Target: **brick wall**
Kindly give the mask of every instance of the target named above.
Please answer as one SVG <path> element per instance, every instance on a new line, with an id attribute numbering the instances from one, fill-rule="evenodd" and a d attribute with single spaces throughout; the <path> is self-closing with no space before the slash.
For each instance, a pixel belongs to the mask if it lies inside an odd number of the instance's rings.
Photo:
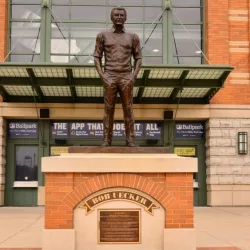
<path id="1" fill-rule="evenodd" d="M 221 1 L 215 0 L 206 0 L 206 53 L 211 64 L 225 64 L 233 66 L 235 69 L 226 82 L 225 87 L 219 91 L 211 101 L 212 104 L 250 104 L 250 73 L 249 50 L 249 46 L 250 34 L 249 29 L 250 25 L 249 21 L 250 13 L 250 4 L 248 0 L 234 1 L 236 0 L 225 0 Z"/>
<path id="2" fill-rule="evenodd" d="M 106 188 L 117 187 L 124 187 L 136 189 L 149 195 L 159 202 L 166 211 L 166 228 L 193 228 L 193 175 L 191 174 L 180 173 L 172 174 L 125 174 L 101 174 L 59 173 L 46 173 L 45 178 L 46 176 L 45 190 L 46 194 L 45 201 L 45 229 L 69 229 L 73 228 L 73 210 L 80 202 L 93 193 Z"/>
<path id="3" fill-rule="evenodd" d="M 7 43 L 7 32 L 8 26 L 7 22 L 8 18 L 7 12 L 8 14 L 8 1 L 6 0 L 0 0 L 0 61 L 3 61 L 6 55 Z"/>
<path id="4" fill-rule="evenodd" d="M 8 0 L 0 0 L 0 62 L 4 61 L 5 55 L 6 57 L 7 45 L 7 39 L 8 21 Z M 4 101 L 3 100 L 1 96 L 0 97 L 0 102 Z M 0 189 L 1 191 L 1 186 Z"/>

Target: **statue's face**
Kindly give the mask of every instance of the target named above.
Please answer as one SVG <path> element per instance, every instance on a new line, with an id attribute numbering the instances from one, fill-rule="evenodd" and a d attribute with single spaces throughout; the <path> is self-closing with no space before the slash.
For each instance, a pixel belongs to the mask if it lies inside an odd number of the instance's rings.
<path id="1" fill-rule="evenodd" d="M 125 12 L 122 10 L 114 10 L 112 17 L 113 24 L 116 25 L 124 25 L 124 24 L 126 20 Z"/>

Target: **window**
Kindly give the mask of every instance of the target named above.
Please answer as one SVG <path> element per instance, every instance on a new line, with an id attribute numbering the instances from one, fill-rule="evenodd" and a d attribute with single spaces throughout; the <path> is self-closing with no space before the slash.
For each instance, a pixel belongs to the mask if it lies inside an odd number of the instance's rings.
<path id="1" fill-rule="evenodd" d="M 173 46 L 173 64 L 202 64 L 203 58 L 201 51 L 195 44 L 196 43 L 202 50 L 203 44 L 202 38 L 203 34 L 203 0 L 190 0 L 186 1 L 180 0 L 172 0 L 173 10 Z M 180 20 L 182 23 L 181 25 Z M 184 29 L 183 24 L 185 27 Z"/>
<path id="2" fill-rule="evenodd" d="M 167 23 L 163 21 L 162 11 L 163 12 L 162 0 L 72 0 L 51 0 L 51 8 L 46 9 L 50 16 L 51 10 L 51 27 L 46 27 L 46 36 L 51 42 L 50 50 L 44 53 L 50 55 L 51 62 L 94 64 L 92 53 L 93 54 L 96 36 L 99 32 L 110 28 L 112 25 L 110 18 L 111 9 L 116 6 L 124 6 L 128 14 L 128 19 L 125 26 L 127 30 L 137 33 L 140 36 L 143 55 L 143 64 L 163 64 L 163 49 L 166 44 L 163 44 L 163 31 Z M 45 26 L 41 27 L 41 0 L 10 0 L 10 35 L 9 50 L 11 50 L 9 60 L 19 62 L 40 62 L 40 43 L 41 31 Z M 202 50 L 203 44 L 203 0 L 172 0 L 173 10 L 173 29 L 172 33 L 173 39 L 173 63 L 178 64 L 200 64 L 204 61 L 201 51 L 195 44 L 196 43 Z M 42 22 L 43 25 L 48 24 L 49 22 Z"/>
<path id="3" fill-rule="evenodd" d="M 12 0 L 10 6 L 10 36 L 9 51 L 11 51 L 9 58 L 10 61 L 17 62 L 40 62 L 40 50 L 41 14 L 41 5 L 40 0 Z"/>
<path id="4" fill-rule="evenodd" d="M 38 146 L 16 146 L 16 181 L 37 181 L 38 171 Z"/>
<path id="5" fill-rule="evenodd" d="M 141 45 L 143 48 L 143 56 L 144 64 L 162 64 L 162 0 L 111 0 L 107 1 L 103 0 L 95 1 L 88 0 L 86 1 L 76 0 L 66 1 L 52 0 L 52 19 L 51 62 L 64 62 L 90 64 L 94 63 L 92 55 L 94 50 L 96 36 L 101 31 L 108 29 L 112 27 L 112 22 L 110 19 L 110 13 L 112 8 L 116 6 L 125 6 L 127 13 L 127 21 L 124 27 L 128 30 L 137 33 L 141 40 Z M 155 24 L 151 25 L 155 20 L 157 20 Z"/>

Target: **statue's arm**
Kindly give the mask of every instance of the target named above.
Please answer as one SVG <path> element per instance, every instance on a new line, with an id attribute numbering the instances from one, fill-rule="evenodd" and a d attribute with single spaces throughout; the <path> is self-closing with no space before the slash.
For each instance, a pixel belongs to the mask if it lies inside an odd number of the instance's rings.
<path id="1" fill-rule="evenodd" d="M 134 82 L 140 70 L 142 63 L 142 55 L 141 50 L 140 41 L 139 37 L 135 34 L 134 36 L 133 43 L 133 51 L 134 63 L 133 80 Z"/>
<path id="2" fill-rule="evenodd" d="M 102 70 L 102 65 L 103 49 L 103 34 L 101 33 L 99 33 L 96 38 L 96 42 L 94 54 L 94 61 L 96 69 L 101 79 L 105 78 L 104 77 L 104 74 Z"/>

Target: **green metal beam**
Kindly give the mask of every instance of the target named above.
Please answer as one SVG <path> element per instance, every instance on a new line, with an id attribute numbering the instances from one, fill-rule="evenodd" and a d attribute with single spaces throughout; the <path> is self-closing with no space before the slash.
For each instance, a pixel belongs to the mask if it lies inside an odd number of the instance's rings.
<path id="1" fill-rule="evenodd" d="M 172 35 L 173 28 L 172 11 L 171 0 L 166 0 L 165 2 L 165 6 L 167 13 L 167 62 L 168 64 L 172 64 L 173 58 L 173 48 L 172 43 L 173 45 L 172 38 L 173 40 Z"/>
<path id="2" fill-rule="evenodd" d="M 25 68 L 58 68 L 65 69 L 70 68 L 74 69 L 89 68 L 95 69 L 95 65 L 84 64 L 80 64 L 74 63 L 76 64 L 62 63 L 41 62 L 39 63 L 28 63 L 8 62 L 3 62 L 1 63 L 0 64 L 0 68 L 5 68 L 3 67 L 12 68 L 20 68 L 18 67 Z M 153 64 L 151 65 L 144 65 L 143 64 L 142 69 L 146 69 L 150 70 L 155 69 L 168 69 L 174 70 L 172 69 L 181 70 L 192 70 L 190 69 L 199 70 L 222 70 L 231 72 L 234 68 L 228 65 L 210 65 L 206 64 L 202 65 L 187 65 L 167 64 L 163 64 L 161 65 L 157 64 Z"/>
<path id="3" fill-rule="evenodd" d="M 185 84 L 186 78 L 190 71 L 183 71 L 183 72 L 180 78 L 180 86 L 179 88 L 175 88 L 172 92 L 170 98 L 171 100 L 175 100 L 179 93 L 183 88 L 183 87 Z"/>
<path id="4" fill-rule="evenodd" d="M 39 86 L 37 86 L 36 82 L 36 78 L 34 73 L 33 70 L 28 68 L 29 69 L 26 69 L 29 76 L 29 80 L 30 84 L 34 90 L 35 90 L 38 97 L 41 102 L 43 102 L 43 100 L 44 96 L 42 91 Z"/>
<path id="5" fill-rule="evenodd" d="M 36 78 L 36 86 L 72 86 L 93 87 L 104 87 L 100 79 L 94 78 L 83 79 L 81 78 L 74 78 L 73 82 L 69 85 L 69 78 Z M 138 87 L 143 88 L 147 87 L 174 88 L 181 88 L 181 83 L 179 79 L 147 79 L 147 83 L 148 84 L 144 85 L 144 79 L 137 79 L 133 87 Z M 185 83 L 185 88 L 221 88 L 222 86 L 221 81 L 215 80 L 208 80 L 196 79 L 192 80 L 188 78 Z M 10 85 L 19 86 L 30 86 L 30 79 L 25 77 L 12 77 L 8 78 L 4 77 L 0 77 L 2 86 L 6 86 Z"/>
<path id="6" fill-rule="evenodd" d="M 138 103 L 140 102 L 143 96 L 144 90 L 145 90 L 145 86 L 147 86 L 148 79 L 150 72 L 150 70 L 145 70 L 143 74 L 142 82 L 143 86 L 140 86 L 138 93 L 137 100 L 138 98 Z M 136 81 L 137 84 L 140 81 Z M 136 87 L 137 87 L 136 83 L 135 86 Z"/>
<path id="7" fill-rule="evenodd" d="M 76 90 L 74 85 L 74 81 L 72 69 L 66 69 L 68 79 L 68 83 L 70 87 L 71 94 L 73 99 L 73 102 L 76 102 L 77 98 L 77 95 Z"/>
<path id="8" fill-rule="evenodd" d="M 178 103 L 178 99 L 174 100 L 170 100 L 169 98 L 142 98 L 142 99 L 139 104 L 176 104 Z M 44 101 L 47 103 L 72 103 L 72 98 L 71 96 L 69 97 L 45 97 Z M 27 103 L 33 103 L 34 101 L 33 97 L 31 96 L 10 96 L 8 99 L 9 102 L 13 102 L 20 103 L 24 102 Z M 77 103 L 98 103 L 103 104 L 103 98 L 101 97 L 78 97 L 77 99 Z M 180 104 L 206 104 L 206 102 L 204 98 L 182 98 L 181 97 Z M 134 103 L 137 104 L 137 98 L 134 98 Z M 117 103 L 121 103 L 120 97 L 119 99 L 118 97 Z"/>

